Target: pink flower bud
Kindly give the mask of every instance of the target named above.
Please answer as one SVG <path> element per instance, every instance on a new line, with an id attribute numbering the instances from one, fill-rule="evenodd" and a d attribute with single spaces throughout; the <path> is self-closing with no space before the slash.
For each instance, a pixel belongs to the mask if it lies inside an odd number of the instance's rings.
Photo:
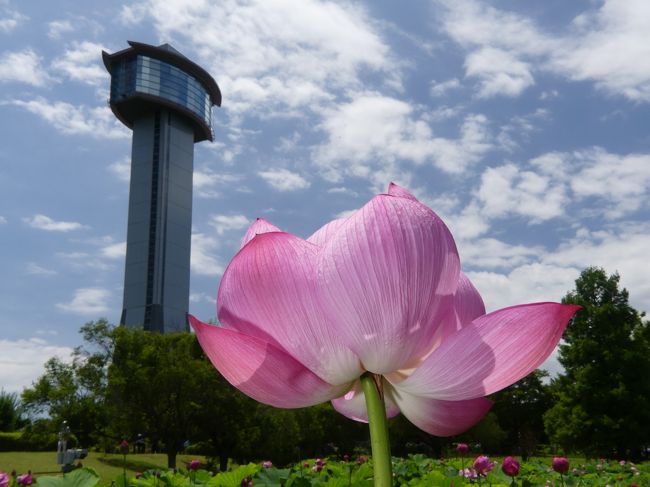
<path id="1" fill-rule="evenodd" d="M 272 468 L 273 466 L 272 462 L 269 460 L 263 462 L 262 467 L 266 469 Z"/>
<path id="2" fill-rule="evenodd" d="M 466 455 L 469 451 L 469 446 L 465 443 L 458 443 L 456 447 L 456 450 L 458 454 L 462 456 Z"/>
<path id="3" fill-rule="evenodd" d="M 201 462 L 199 460 L 195 459 L 194 459 L 190 461 L 188 466 L 189 470 L 194 471 L 198 470 L 201 466 Z"/>
<path id="4" fill-rule="evenodd" d="M 569 468 L 569 462 L 567 458 L 563 457 L 554 457 L 552 461 L 552 466 L 553 470 L 561 474 L 565 474 L 568 472 Z"/>
<path id="5" fill-rule="evenodd" d="M 125 455 L 129 453 L 129 444 L 127 440 L 122 440 L 122 441 L 119 446 L 119 449 L 122 454 Z"/>
<path id="6" fill-rule="evenodd" d="M 511 477 L 515 477 L 519 473 L 520 465 L 518 461 L 509 455 L 508 457 L 504 458 L 502 466 L 502 472 Z"/>

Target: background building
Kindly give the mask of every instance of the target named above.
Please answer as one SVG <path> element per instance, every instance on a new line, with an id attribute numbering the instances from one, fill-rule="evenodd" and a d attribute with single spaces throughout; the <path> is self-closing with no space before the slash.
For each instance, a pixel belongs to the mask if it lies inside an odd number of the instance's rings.
<path id="1" fill-rule="evenodd" d="M 113 54 L 102 52 L 104 64 L 111 75 L 110 106 L 117 118 L 133 130 L 123 308 L 120 323 L 129 326 L 141 326 L 150 331 L 167 332 L 187 330 L 187 317 L 189 297 L 192 203 L 193 147 L 195 142 L 213 139 L 211 120 L 212 105 L 221 105 L 221 93 L 214 79 L 203 69 L 167 44 L 155 46 L 129 41 L 131 47 Z"/>

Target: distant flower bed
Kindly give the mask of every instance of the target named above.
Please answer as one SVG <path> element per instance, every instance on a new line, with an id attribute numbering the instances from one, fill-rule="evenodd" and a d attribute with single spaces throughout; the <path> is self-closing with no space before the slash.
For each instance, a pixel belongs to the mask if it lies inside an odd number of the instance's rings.
<path id="1" fill-rule="evenodd" d="M 495 487 L 506 486 L 629 486 L 650 486 L 650 463 L 636 464 L 625 460 L 613 461 L 603 459 L 589 462 L 572 462 L 563 457 L 533 460 L 524 462 L 514 457 L 508 457 L 498 460 L 482 455 L 475 458 L 432 459 L 423 455 L 412 455 L 407 458 L 393 458 L 394 486 L 438 486 L 483 485 Z M 214 474 L 205 469 L 197 459 L 188 463 L 186 468 L 175 471 L 150 470 L 125 479 L 121 475 L 112 482 L 115 487 L 249 487 L 270 486 L 279 487 L 338 486 L 354 486 L 373 487 L 372 461 L 364 456 L 353 458 L 345 455 L 340 458 L 319 458 L 306 460 L 290 468 L 279 469 L 269 461 L 239 466 L 230 471 Z M 0 487 L 20 487 L 28 485 L 47 487 L 94 487 L 101 481 L 93 469 L 82 468 L 60 477 L 38 477 L 30 473 L 22 474 L 0 472 Z"/>

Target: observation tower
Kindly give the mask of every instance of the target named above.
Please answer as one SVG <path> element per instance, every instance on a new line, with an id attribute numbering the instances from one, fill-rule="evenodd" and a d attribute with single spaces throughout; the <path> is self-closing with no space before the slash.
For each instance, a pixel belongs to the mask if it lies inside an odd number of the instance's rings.
<path id="1" fill-rule="evenodd" d="M 193 156 L 194 143 L 213 139 L 211 118 L 213 105 L 221 106 L 221 90 L 209 73 L 167 44 L 155 46 L 129 41 L 130 48 L 111 54 L 102 51 L 104 65 L 111 75 L 110 106 L 116 117 L 133 131 L 123 307 L 120 324 L 163 333 L 186 331 L 189 300 L 192 200 Z"/>

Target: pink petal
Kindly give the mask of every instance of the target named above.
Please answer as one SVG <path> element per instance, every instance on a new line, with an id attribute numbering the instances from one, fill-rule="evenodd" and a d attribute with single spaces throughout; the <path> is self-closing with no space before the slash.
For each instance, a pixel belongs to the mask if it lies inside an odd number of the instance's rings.
<path id="1" fill-rule="evenodd" d="M 392 196 L 406 198 L 414 201 L 418 201 L 416 197 L 404 188 L 392 182 L 388 186 L 388 194 Z"/>
<path id="2" fill-rule="evenodd" d="M 340 229 L 327 242 L 319 254 L 318 271 L 323 306 L 327 313 L 338 326 L 339 332 L 351 349 L 358 354 L 366 370 L 380 374 L 402 368 L 415 363 L 430 348 L 436 327 L 448 311 L 457 287 L 459 271 L 459 259 L 452 236 L 442 221 L 427 207 L 413 200 L 380 194 L 346 220 Z"/>
<path id="3" fill-rule="evenodd" d="M 204 351 L 216 368 L 232 385 L 259 402 L 282 408 L 298 408 L 322 403 L 342 394 L 351 385 L 333 386 L 325 382 L 284 351 L 262 340 L 220 327 L 205 324 L 190 315 L 189 320 Z"/>
<path id="4" fill-rule="evenodd" d="M 329 222 L 322 227 L 309 237 L 307 240 L 309 242 L 319 246 L 323 246 L 336 232 L 343 225 L 347 218 L 340 218 Z"/>
<path id="5" fill-rule="evenodd" d="M 261 218 L 257 218 L 250 226 L 247 231 L 242 240 L 240 248 L 242 248 L 251 240 L 257 235 L 270 232 L 280 232 L 281 230 L 277 227 L 265 220 Z"/>
<path id="6" fill-rule="evenodd" d="M 333 407 L 340 413 L 353 420 L 361 422 L 368 422 L 368 415 L 366 406 L 365 397 L 362 387 L 358 379 L 349 391 L 343 396 L 332 400 Z M 384 396 L 386 413 L 387 417 L 391 418 L 399 414 L 400 411 L 390 396 L 385 394 Z M 386 381 L 382 379 L 384 388 L 391 387 Z"/>
<path id="7" fill-rule="evenodd" d="M 480 317 L 448 338 L 407 378 L 398 384 L 401 391 L 437 399 L 455 401 L 475 398 L 493 393 L 521 379 L 541 365 L 558 343 L 569 320 L 580 307 L 555 303 L 536 303 L 505 308 Z"/>
<path id="8" fill-rule="evenodd" d="M 434 337 L 432 350 L 437 348 L 441 342 L 464 326 L 469 324 L 475 319 L 485 314 L 485 307 L 482 298 L 467 276 L 461 272 L 459 278 L 458 285 L 453 302 L 453 308 L 442 321 L 439 326 Z"/>
<path id="9" fill-rule="evenodd" d="M 337 323 L 331 322 L 323 313 L 316 297 L 315 261 L 319 247 L 287 233 L 273 232 L 256 235 L 232 260 L 225 272 L 220 285 L 217 302 L 217 311 L 220 322 L 229 328 L 279 346 L 328 383 L 343 384 L 358 378 L 362 372 L 358 357 L 341 341 Z"/>
<path id="10" fill-rule="evenodd" d="M 393 399 L 405 417 L 417 427 L 433 435 L 446 437 L 460 434 L 479 422 L 481 418 L 485 415 L 492 405 L 492 401 L 483 397 L 461 401 L 446 401 L 427 398 L 400 391 L 398 387 L 390 390 Z"/>

